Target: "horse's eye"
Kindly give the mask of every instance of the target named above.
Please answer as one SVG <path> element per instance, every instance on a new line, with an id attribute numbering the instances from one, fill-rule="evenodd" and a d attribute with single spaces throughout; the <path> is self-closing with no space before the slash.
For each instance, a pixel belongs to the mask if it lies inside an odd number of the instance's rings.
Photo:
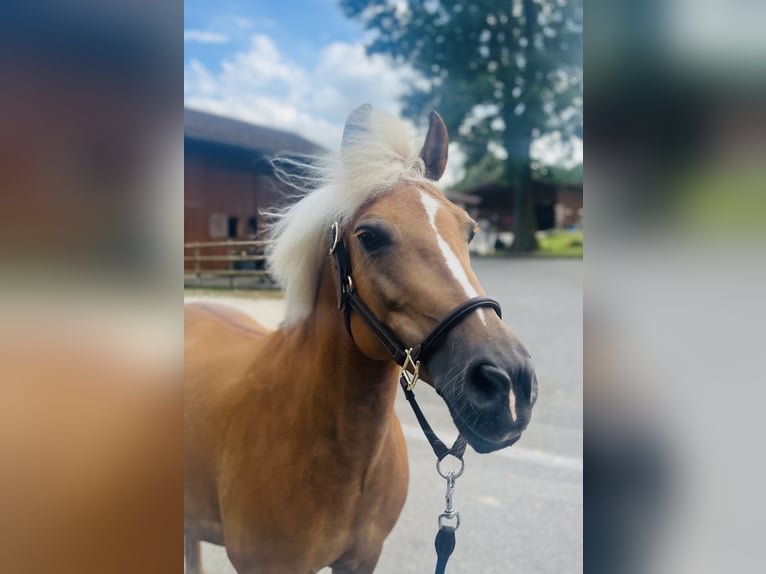
<path id="1" fill-rule="evenodd" d="M 359 241 L 364 249 L 369 252 L 375 251 L 385 245 L 387 241 L 386 237 L 380 233 L 369 230 L 365 230 L 357 235 Z"/>

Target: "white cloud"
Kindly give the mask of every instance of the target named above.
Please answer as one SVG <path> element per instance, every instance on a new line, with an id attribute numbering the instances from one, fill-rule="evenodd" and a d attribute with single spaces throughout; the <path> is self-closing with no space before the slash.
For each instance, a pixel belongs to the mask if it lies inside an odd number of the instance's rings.
<path id="1" fill-rule="evenodd" d="M 465 166 L 466 156 L 456 141 L 449 144 L 449 160 L 445 171 L 439 182 L 439 187 L 446 189 L 460 182 L 465 175 Z"/>
<path id="2" fill-rule="evenodd" d="M 578 164 L 583 162 L 583 144 L 582 140 L 574 136 L 566 141 L 562 140 L 559 134 L 549 134 L 539 138 L 533 142 L 530 152 L 531 158 L 549 166 L 558 165 L 568 169 L 573 167 Z"/>
<path id="3" fill-rule="evenodd" d="M 410 82 L 422 81 L 412 69 L 404 66 L 395 67 L 380 55 L 368 56 L 362 44 L 335 42 L 324 47 L 319 54 L 316 65 L 312 67 L 300 66 L 284 57 L 270 37 L 261 33 L 251 36 L 247 49 L 224 60 L 216 72 L 194 59 L 187 63 L 185 70 L 185 104 L 192 108 L 296 133 L 333 151 L 338 149 L 346 116 L 356 107 L 367 102 L 398 115 L 401 111 L 400 97 L 407 91 Z M 441 187 L 448 187 L 463 178 L 464 155 L 454 142 L 450 147 L 450 161 L 441 182 Z"/>
<path id="4" fill-rule="evenodd" d="M 205 44 L 224 44 L 229 42 L 229 38 L 224 34 L 210 31 L 195 29 L 184 30 L 184 42 L 195 42 Z"/>
<path id="5" fill-rule="evenodd" d="M 322 48 L 314 67 L 300 66 L 283 55 L 270 37 L 262 34 L 254 34 L 245 50 L 225 59 L 217 70 L 212 70 L 197 60 L 192 60 L 185 66 L 185 104 L 190 107 L 297 133 L 331 150 L 338 148 L 346 115 L 365 101 L 397 115 L 400 111 L 400 98 L 407 88 L 407 82 L 416 79 L 413 71 L 405 67 L 394 67 L 381 56 L 367 56 L 362 45 L 336 42 Z"/>

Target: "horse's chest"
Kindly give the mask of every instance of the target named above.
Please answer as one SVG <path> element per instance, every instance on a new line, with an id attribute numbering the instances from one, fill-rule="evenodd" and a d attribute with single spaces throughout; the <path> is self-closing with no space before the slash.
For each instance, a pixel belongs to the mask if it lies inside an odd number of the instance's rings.
<path id="1" fill-rule="evenodd" d="M 406 476 L 399 476 L 395 468 L 375 468 L 366 473 L 346 471 L 337 467 L 313 467 L 294 468 L 290 471 L 278 474 L 273 469 L 258 476 L 253 475 L 246 485 L 239 482 L 222 492 L 223 524 L 227 547 L 244 545 L 257 554 L 301 557 L 308 563 L 328 564 L 354 547 L 379 546 L 398 518 L 406 493 Z"/>

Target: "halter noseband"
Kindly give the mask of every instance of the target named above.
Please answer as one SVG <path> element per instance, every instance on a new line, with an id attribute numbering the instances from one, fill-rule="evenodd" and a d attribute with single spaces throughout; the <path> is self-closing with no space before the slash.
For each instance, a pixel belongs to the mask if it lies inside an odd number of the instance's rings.
<path id="1" fill-rule="evenodd" d="M 475 309 L 483 307 L 492 307 L 500 318 L 502 313 L 499 303 L 490 297 L 482 296 L 471 298 L 456 307 L 442 319 L 440 323 L 417 345 L 407 348 L 389 328 L 380 321 L 356 293 L 351 275 L 351 265 L 348 251 L 340 236 L 340 225 L 335 221 L 330 228 L 331 244 L 330 253 L 334 258 L 338 296 L 338 308 L 343 311 L 347 330 L 351 335 L 350 324 L 350 314 L 352 309 L 357 312 L 369 329 L 387 350 L 399 367 L 402 378 L 409 377 L 406 389 L 411 391 L 418 379 L 421 360 L 427 356 L 446 333 Z"/>

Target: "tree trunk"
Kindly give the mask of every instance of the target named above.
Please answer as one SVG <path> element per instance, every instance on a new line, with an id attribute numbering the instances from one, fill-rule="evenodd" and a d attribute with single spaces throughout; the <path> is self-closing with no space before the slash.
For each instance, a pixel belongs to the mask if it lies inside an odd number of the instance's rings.
<path id="1" fill-rule="evenodd" d="M 530 149 L 532 141 L 532 126 L 529 119 L 532 115 L 532 105 L 539 103 L 532 100 L 527 102 L 526 118 L 506 118 L 506 126 L 517 124 L 520 137 L 514 142 L 506 142 L 509 153 L 509 162 L 507 167 L 514 171 L 514 240 L 510 250 L 515 253 L 527 253 L 538 249 L 536 236 L 537 226 L 534 197 L 532 186 Z M 535 56 L 535 33 L 537 29 L 540 7 L 532 0 L 523 0 L 524 24 L 524 34 L 527 40 L 525 51 L 526 64 L 523 69 L 525 90 L 535 85 L 535 71 L 531 61 Z"/>
<path id="2" fill-rule="evenodd" d="M 517 129 L 506 129 L 504 145 L 508 155 L 505 167 L 505 179 L 510 185 L 513 191 L 513 207 L 514 221 L 513 226 L 514 240 L 510 249 L 512 253 L 527 253 L 535 250 L 539 247 L 536 238 L 537 224 L 534 197 L 532 186 L 532 178 L 530 152 L 532 139 L 531 130 L 528 126 L 519 126 L 517 118 L 505 117 L 506 126 L 513 126 Z"/>
<path id="3" fill-rule="evenodd" d="M 523 167 L 514 190 L 514 239 L 510 250 L 515 253 L 527 253 L 538 249 L 538 243 L 536 238 L 537 224 L 533 191 L 531 185 L 531 168 L 528 161 Z"/>

